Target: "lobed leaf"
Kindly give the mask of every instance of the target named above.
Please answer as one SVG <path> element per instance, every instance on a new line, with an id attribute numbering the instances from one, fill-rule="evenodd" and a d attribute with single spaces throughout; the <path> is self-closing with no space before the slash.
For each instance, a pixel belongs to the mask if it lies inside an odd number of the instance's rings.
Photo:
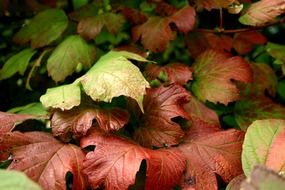
<path id="1" fill-rule="evenodd" d="M 229 57 L 225 54 L 214 50 L 207 50 L 198 57 L 192 67 L 193 67 L 194 82 L 192 84 L 192 90 L 195 95 L 202 101 L 210 101 L 214 103 L 222 103 L 226 105 L 230 102 L 234 101 L 239 99 L 239 91 L 236 87 L 232 80 L 240 81 L 245 83 L 252 82 L 252 75 L 250 67 L 248 63 L 242 58 L 237 56 L 233 57 Z"/>
<path id="2" fill-rule="evenodd" d="M 59 38 L 60 36 L 68 26 L 68 19 L 63 10 L 59 9 L 48 9 L 39 13 L 31 20 L 29 24 L 26 25 L 22 28 L 20 30 L 14 37 L 14 41 L 20 44 L 24 44 L 28 42 L 32 42 L 31 43 L 32 48 L 37 48 L 42 47 L 48 45 L 52 42 Z"/>

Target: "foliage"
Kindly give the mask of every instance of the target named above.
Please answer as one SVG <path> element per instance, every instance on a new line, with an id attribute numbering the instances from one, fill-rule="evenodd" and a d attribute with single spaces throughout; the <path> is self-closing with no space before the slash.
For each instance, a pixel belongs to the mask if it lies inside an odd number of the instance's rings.
<path id="1" fill-rule="evenodd" d="M 0 16 L 5 22 L 0 23 L 1 35 L 0 49 L 3 53 L 0 57 L 0 168 L 0 187 L 15 189 L 72 189 L 76 190 L 99 189 L 113 190 L 136 189 L 184 189 L 209 190 L 266 189 L 273 187 L 284 189 L 285 137 L 285 41 L 281 37 L 285 29 L 284 0 L 191 0 L 187 1 L 169 0 L 147 0 L 125 1 L 105 0 L 81 1 L 69 0 L 32 0 L 28 1 L 2 1 L 0 8 Z"/>

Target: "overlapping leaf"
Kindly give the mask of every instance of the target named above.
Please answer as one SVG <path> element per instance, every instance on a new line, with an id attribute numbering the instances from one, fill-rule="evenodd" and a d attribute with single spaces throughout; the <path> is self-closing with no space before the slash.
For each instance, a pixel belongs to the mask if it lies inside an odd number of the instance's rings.
<path id="1" fill-rule="evenodd" d="M 227 185 L 226 190 L 240 190 L 241 183 L 246 179 L 246 176 L 243 174 L 240 175 L 236 177 L 232 180 L 231 180 L 229 184 Z"/>
<path id="2" fill-rule="evenodd" d="M 285 120 L 271 119 L 266 120 L 257 120 L 249 127 L 245 136 L 244 145 L 243 143 L 242 161 L 243 169 L 246 176 L 249 176 L 253 169 L 255 165 L 263 165 L 278 172 L 285 171 L 284 165 L 285 163 L 285 153 L 284 151 L 285 145 L 284 141 L 285 137 Z"/>
<path id="3" fill-rule="evenodd" d="M 36 48 L 42 47 L 48 45 L 55 40 L 60 37 L 60 36 L 68 26 L 68 19 L 63 10 L 57 9 L 48 9 L 46 10 L 41 12 L 34 17 L 29 24 L 25 25 L 15 36 L 14 39 L 17 43 L 24 44 L 28 42 L 31 42 L 31 47 Z"/>
<path id="4" fill-rule="evenodd" d="M 47 62 L 47 67 L 49 75 L 53 78 L 53 80 L 57 82 L 62 81 L 68 76 L 71 75 L 79 64 L 86 68 L 90 67 L 92 65 L 95 58 L 95 48 L 89 45 L 79 36 L 75 35 L 71 35 L 62 42 L 57 47 L 52 53 Z"/>
<path id="5" fill-rule="evenodd" d="M 122 95 L 130 97 L 137 101 L 142 110 L 143 95 L 145 94 L 145 88 L 149 86 L 148 82 L 144 78 L 142 74 L 137 67 L 130 62 L 129 59 L 140 61 L 147 61 L 146 59 L 136 54 L 122 51 L 118 52 L 112 51 L 101 57 L 98 61 L 86 74 L 79 78 L 71 84 L 70 84 L 48 89 L 46 94 L 42 96 L 40 100 L 45 107 L 61 108 L 62 110 L 69 109 L 80 104 L 81 95 L 80 82 L 86 94 L 96 101 L 101 101 L 110 102 L 114 98 Z"/>
<path id="6" fill-rule="evenodd" d="M 265 119 L 269 119 L 273 118 L 278 119 L 285 119 L 285 107 L 276 103 L 275 103 L 270 99 L 266 97 L 262 96 L 257 97 L 255 96 L 251 96 L 238 101 L 235 105 L 234 111 L 235 115 L 235 118 L 237 122 L 242 130 L 246 130 L 249 125 L 256 120 Z"/>
<path id="7" fill-rule="evenodd" d="M 200 100 L 204 101 L 208 100 L 215 103 L 219 102 L 227 105 L 228 103 L 239 99 L 239 91 L 236 87 L 232 80 L 240 81 L 246 83 L 252 81 L 252 73 L 249 64 L 245 60 L 238 56 L 230 57 L 226 54 L 213 50 L 207 50 L 198 57 L 193 65 L 193 69 L 194 81 L 192 85 L 192 91 Z"/>
<path id="8" fill-rule="evenodd" d="M 141 116 L 139 127 L 135 131 L 134 135 L 134 139 L 142 145 L 147 147 L 151 147 L 153 146 L 157 147 L 170 146 L 178 144 L 181 140 L 184 135 L 183 131 L 178 124 L 171 120 L 176 117 L 182 117 L 188 119 L 189 115 L 184 111 L 183 105 L 189 101 L 189 95 L 187 91 L 182 87 L 178 85 L 171 85 L 167 87 L 161 86 L 157 88 L 148 89 L 143 102 L 145 113 Z"/>
<path id="9" fill-rule="evenodd" d="M 146 15 L 145 15 L 141 12 L 138 11 L 138 10 L 127 7 L 125 7 L 124 9 L 123 7 L 122 13 L 126 19 L 128 21 L 132 24 L 136 25 L 144 23 L 147 19 Z"/>
<path id="10" fill-rule="evenodd" d="M 86 134 L 88 130 L 93 126 L 93 120 L 96 120 L 98 126 L 102 129 L 106 131 L 113 131 L 118 130 L 124 126 L 128 121 L 129 117 L 128 113 L 124 110 L 118 108 L 108 109 L 101 109 L 98 107 L 85 107 L 80 108 L 77 107 L 73 109 L 68 111 L 56 111 L 53 115 L 51 119 L 51 125 L 54 136 L 59 136 L 65 141 L 69 139 L 69 137 L 73 135 L 77 137 L 80 137 Z"/>
<path id="11" fill-rule="evenodd" d="M 283 74 L 284 76 L 285 74 L 285 46 L 280 44 L 277 44 L 269 42 L 266 46 L 266 50 L 274 59 L 275 57 L 275 59 L 274 63 L 278 64 L 282 64 L 281 66 Z"/>
<path id="12" fill-rule="evenodd" d="M 192 71 L 190 67 L 184 64 L 180 63 L 171 63 L 173 64 L 168 64 L 162 67 L 155 64 L 148 64 L 144 72 L 148 80 L 153 80 L 157 78 L 162 74 L 166 74 L 167 78 L 167 82 L 171 83 L 170 84 L 174 83 L 177 84 L 184 85 L 190 80 L 192 80 Z"/>
<path id="13" fill-rule="evenodd" d="M 234 2 L 236 0 L 195 0 L 196 6 L 199 8 L 197 9 L 204 8 L 208 10 L 215 9 L 226 8 Z"/>
<path id="14" fill-rule="evenodd" d="M 0 146 L 0 151 L 11 151 L 13 160 L 8 169 L 23 171 L 26 175 L 36 182 L 45 190 L 66 189 L 65 177 L 68 171 L 73 173 L 73 189 L 86 189 L 87 185 L 85 177 L 81 172 L 84 155 L 80 148 L 70 144 L 64 144 L 58 141 L 48 134 L 41 132 L 30 132 L 26 133 L 14 132 L 12 133 L 7 133 L 1 136 L 0 139 L 4 146 Z"/>
<path id="15" fill-rule="evenodd" d="M 22 75 L 24 74 L 28 66 L 29 62 L 32 57 L 36 52 L 36 51 L 29 48 L 27 48 L 14 55 L 7 60 L 4 65 L 0 71 L 0 80 L 6 79 L 12 76 L 18 72 Z"/>
<path id="16" fill-rule="evenodd" d="M 140 167 L 142 160 L 146 160 L 147 166 L 146 177 L 146 185 L 145 189 L 149 190 L 152 189 L 170 189 L 179 183 L 181 176 L 186 164 L 184 156 L 175 148 L 167 149 L 153 150 L 141 147 L 126 139 L 102 133 L 102 131 L 97 130 L 93 130 L 90 134 L 82 138 L 81 143 L 82 148 L 92 145 L 96 146 L 95 150 L 88 153 L 87 154 L 83 164 L 84 168 L 83 171 L 88 177 L 89 182 L 94 189 L 104 186 L 106 190 L 116 189 L 125 190 L 132 184 L 134 184 L 136 174 Z"/>
<path id="17" fill-rule="evenodd" d="M 276 17 L 284 13 L 285 13 L 285 4 L 284 0 L 273 0 L 275 1 L 269 0 L 262 0 L 252 4 L 251 5 L 245 13 L 245 14 L 240 17 L 239 20 L 242 24 L 254 26 L 262 26 L 275 21 Z"/>

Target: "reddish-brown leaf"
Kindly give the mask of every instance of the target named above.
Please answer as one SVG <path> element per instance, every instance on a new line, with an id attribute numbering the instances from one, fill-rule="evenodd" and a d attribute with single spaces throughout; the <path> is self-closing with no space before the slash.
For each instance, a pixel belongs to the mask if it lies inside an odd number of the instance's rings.
<path id="1" fill-rule="evenodd" d="M 192 7 L 188 6 L 187 6 L 183 8 L 174 13 L 173 15 L 169 17 L 170 23 L 174 23 L 179 31 L 185 33 L 186 33 L 192 30 L 194 26 L 195 22 L 196 13 L 194 9 Z"/>
<path id="2" fill-rule="evenodd" d="M 148 53 L 137 45 L 135 44 L 130 44 L 126 45 L 122 45 L 114 48 L 113 50 L 116 51 L 126 51 L 130 52 L 135 53 L 143 57 L 147 58 L 148 54 Z"/>
<path id="3" fill-rule="evenodd" d="M 159 2 L 157 2 L 156 5 L 155 12 L 161 16 L 169 16 L 175 13 L 178 10 L 175 7 L 163 1 Z"/>
<path id="4" fill-rule="evenodd" d="M 184 111 L 183 105 L 189 101 L 189 95 L 187 91 L 182 87 L 178 85 L 171 85 L 167 87 L 161 86 L 157 88 L 148 89 L 143 103 L 145 113 L 142 115 L 139 126 L 135 131 L 134 135 L 134 139 L 142 145 L 148 147 L 153 147 L 151 146 L 159 147 L 175 145 L 179 143 L 181 139 L 184 135 L 184 133 L 178 124 L 171 120 L 176 117 L 189 118 L 189 115 Z"/>
<path id="5" fill-rule="evenodd" d="M 184 85 L 190 80 L 192 80 L 192 71 L 190 67 L 184 64 L 180 63 L 171 63 L 173 64 L 168 64 L 162 67 L 158 65 L 154 64 L 148 64 L 144 72 L 146 76 L 149 80 L 153 80 L 157 78 L 158 78 L 161 73 L 161 72 L 167 75 L 167 80 L 170 84 L 174 83 L 177 84 Z"/>
<path id="6" fill-rule="evenodd" d="M 16 124 L 22 122 L 26 120 L 38 118 L 40 116 L 25 114 L 17 114 L 2 112 L 0 112 L 0 133 L 4 133 L 12 131 Z"/>
<path id="7" fill-rule="evenodd" d="M 8 169 L 18 170 L 22 171 L 33 180 L 38 183 L 45 190 L 51 190 L 66 189 L 66 184 L 65 177 L 68 171 L 73 173 L 73 189 L 87 189 L 87 185 L 85 177 L 81 172 L 83 160 L 85 155 L 84 154 L 79 147 L 69 144 L 64 144 L 58 141 L 52 136 L 49 134 L 41 132 L 30 132 L 26 133 L 14 132 L 10 132 L 1 137 L 1 141 L 5 143 L 7 147 L 12 147 L 11 151 L 13 160 Z"/>
<path id="8" fill-rule="evenodd" d="M 235 1 L 237 0 L 195 0 L 196 2 L 196 6 L 199 8 L 197 9 L 204 8 L 208 10 L 215 9 L 226 8 Z"/>
<path id="9" fill-rule="evenodd" d="M 86 134 L 88 130 L 92 127 L 93 120 L 96 120 L 99 127 L 106 131 L 113 131 L 118 130 L 124 126 L 128 122 L 129 118 L 129 113 L 124 110 L 117 108 L 109 109 L 104 110 L 99 108 L 76 108 L 69 111 L 63 111 L 57 110 L 53 115 L 51 121 L 51 125 L 54 136 L 60 136 L 64 141 L 68 141 L 68 140 L 72 135 L 76 137 L 80 137 Z"/>
<path id="10" fill-rule="evenodd" d="M 243 55 L 248 53 L 253 49 L 255 45 L 261 45 L 266 43 L 267 41 L 266 37 L 259 32 L 255 31 L 250 31 L 248 32 L 236 33 L 234 36 L 233 42 L 233 46 L 234 48 L 238 53 Z"/>
<path id="11" fill-rule="evenodd" d="M 169 149 L 152 150 L 150 149 L 144 148 L 128 140 L 108 134 L 102 132 L 102 131 L 94 129 L 91 133 L 81 139 L 81 146 L 86 147 L 92 145 L 96 146 L 95 150 L 88 153 L 83 163 L 84 167 L 83 171 L 88 177 L 89 182 L 94 189 L 104 186 L 106 190 L 125 190 L 132 184 L 134 184 L 137 171 L 139 170 L 142 160 L 146 160 L 147 164 L 146 183 L 146 190 L 155 189 L 171 189 L 174 185 L 178 184 L 186 163 L 183 155 L 178 150 L 173 148 Z"/>
<path id="12" fill-rule="evenodd" d="M 218 188 L 216 176 L 215 174 L 219 175 L 225 182 L 228 182 L 236 176 L 242 173 L 241 162 L 241 155 L 244 133 L 240 131 L 236 130 L 229 130 L 223 131 L 216 132 L 189 140 L 187 140 L 185 144 L 179 146 L 179 149 L 183 152 L 187 159 L 187 169 L 181 185 L 182 189 L 209 190 L 217 190 Z"/>
<path id="13" fill-rule="evenodd" d="M 122 13 L 128 22 L 129 22 L 134 25 L 138 25 L 144 23 L 144 22 L 148 20 L 147 19 L 146 15 L 145 15 L 141 12 L 140 12 L 136 9 L 131 8 L 127 7 L 125 7 L 124 9 L 123 7 Z"/>

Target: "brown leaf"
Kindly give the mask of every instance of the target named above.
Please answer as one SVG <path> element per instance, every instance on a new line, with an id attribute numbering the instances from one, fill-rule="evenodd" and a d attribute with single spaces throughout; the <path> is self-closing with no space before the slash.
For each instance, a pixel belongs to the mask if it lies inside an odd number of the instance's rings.
<path id="1" fill-rule="evenodd" d="M 136 9 L 131 8 L 127 7 L 125 7 L 124 9 L 123 7 L 122 13 L 128 22 L 129 22 L 134 25 L 138 25 L 144 23 L 146 20 L 147 22 L 147 16 L 145 15 L 141 12 L 140 12 Z"/>
<path id="2" fill-rule="evenodd" d="M 189 101 L 189 95 L 187 91 L 182 87 L 178 85 L 171 85 L 167 87 L 161 86 L 158 88 L 147 89 L 147 94 L 144 98 L 144 107 L 145 113 L 141 116 L 139 127 L 135 131 L 134 135 L 134 139 L 142 145 L 147 147 L 151 147 L 153 146 L 157 147 L 170 146 L 178 144 L 184 135 L 184 133 L 178 124 L 171 120 L 176 117 L 182 117 L 188 119 L 189 115 L 184 111 L 183 105 Z"/>
<path id="3" fill-rule="evenodd" d="M 196 6 L 199 8 L 197 9 L 204 8 L 210 11 L 211 9 L 215 9 L 226 8 L 235 1 L 237 0 L 195 0 L 196 4 Z"/>
<path id="4" fill-rule="evenodd" d="M 186 6 L 176 12 L 169 18 L 170 22 L 175 24 L 178 30 L 179 31 L 185 33 L 186 33 L 192 30 L 194 26 L 196 19 L 196 14 L 195 10 L 191 7 L 190 6 Z"/>

